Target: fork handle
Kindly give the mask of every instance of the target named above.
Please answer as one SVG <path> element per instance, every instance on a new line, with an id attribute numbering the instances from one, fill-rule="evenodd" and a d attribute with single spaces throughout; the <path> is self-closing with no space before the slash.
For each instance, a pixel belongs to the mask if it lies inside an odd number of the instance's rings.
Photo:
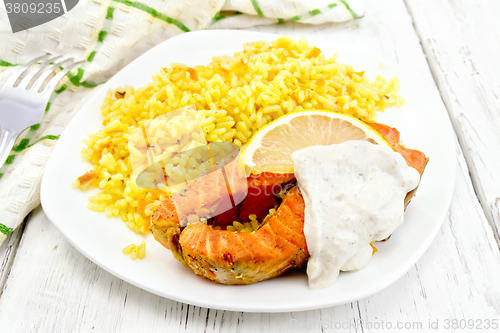
<path id="1" fill-rule="evenodd" d="M 5 130 L 0 133 L 0 167 L 2 166 L 8 157 L 14 144 L 18 134 L 11 130 Z"/>

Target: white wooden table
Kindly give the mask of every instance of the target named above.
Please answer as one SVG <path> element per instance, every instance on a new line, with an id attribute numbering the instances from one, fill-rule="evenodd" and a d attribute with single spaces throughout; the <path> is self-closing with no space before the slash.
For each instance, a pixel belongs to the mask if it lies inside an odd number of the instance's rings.
<path id="1" fill-rule="evenodd" d="M 308 26 L 291 23 L 255 28 L 256 30 L 306 38 L 313 46 L 317 40 L 335 43 L 339 49 L 355 47 L 361 52 L 388 59 L 415 70 L 425 77 L 433 89 L 438 89 L 445 104 L 457 136 L 456 150 L 458 167 L 455 190 L 448 216 L 430 248 L 411 270 L 392 286 L 368 298 L 340 306 L 312 311 L 275 314 L 230 312 L 197 307 L 172 301 L 149 293 L 118 279 L 92 263 L 71 246 L 50 222 L 41 208 L 35 210 L 22 228 L 18 229 L 0 248 L 0 332 L 292 332 L 385 332 L 389 331 L 450 332 L 500 331 L 500 176 L 500 82 L 500 2 L 493 0 L 474 1 L 464 0 L 367 0 L 366 17 L 351 23 Z M 475 329 L 460 329 L 471 324 Z"/>

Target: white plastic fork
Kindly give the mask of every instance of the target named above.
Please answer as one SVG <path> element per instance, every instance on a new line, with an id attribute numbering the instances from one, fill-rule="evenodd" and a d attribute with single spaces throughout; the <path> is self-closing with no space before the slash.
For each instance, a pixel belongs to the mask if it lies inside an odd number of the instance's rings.
<path id="1" fill-rule="evenodd" d="M 70 70 L 84 62 L 82 61 L 72 63 L 53 75 L 56 70 L 60 69 L 62 65 L 74 60 L 70 57 L 55 63 L 63 57 L 61 56 L 52 57 L 49 53 L 33 60 L 21 67 L 8 78 L 3 88 L 0 92 L 0 167 L 4 164 L 19 134 L 29 127 L 40 123 L 50 97 L 56 86 L 63 76 L 67 74 Z"/>

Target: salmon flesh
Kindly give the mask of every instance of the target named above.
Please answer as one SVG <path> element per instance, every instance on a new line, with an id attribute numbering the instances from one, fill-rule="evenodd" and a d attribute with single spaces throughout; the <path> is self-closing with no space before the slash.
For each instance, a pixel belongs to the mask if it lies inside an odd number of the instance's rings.
<path id="1" fill-rule="evenodd" d="M 198 219 L 190 219 L 187 224 L 180 223 L 176 208 L 180 204 L 171 197 L 164 200 L 151 217 L 151 230 L 156 240 L 171 251 L 175 258 L 194 271 L 197 275 L 218 283 L 232 285 L 249 284 L 273 278 L 282 274 L 290 268 L 299 267 L 306 263 L 309 255 L 303 230 L 305 204 L 298 187 L 294 187 L 285 193 L 276 213 L 257 230 L 252 232 L 234 232 L 226 230 L 217 230 Z M 235 207 L 213 218 L 222 225 L 230 223 L 234 220 L 247 221 L 249 213 L 259 215 L 259 219 L 266 215 L 269 205 L 278 204 L 277 195 L 267 190 L 294 180 L 293 174 L 275 175 L 265 174 L 251 175 L 247 180 L 248 189 L 239 186 L 233 189 L 233 196 L 248 195 Z M 199 182 L 187 190 L 181 199 L 180 205 L 183 216 L 200 208 L 199 202 L 206 200 L 216 202 L 220 193 L 224 192 L 226 186 L 219 177 Z M 375 130 L 390 144 L 393 149 L 404 157 L 408 165 L 414 168 L 422 175 L 428 159 L 422 152 L 406 148 L 400 143 L 399 132 L 394 128 L 379 123 L 367 123 Z M 408 193 L 405 199 L 405 208 L 415 193 L 416 189 Z M 228 171 L 228 177 L 238 177 L 235 173 Z M 251 195 L 258 190 L 259 195 Z"/>

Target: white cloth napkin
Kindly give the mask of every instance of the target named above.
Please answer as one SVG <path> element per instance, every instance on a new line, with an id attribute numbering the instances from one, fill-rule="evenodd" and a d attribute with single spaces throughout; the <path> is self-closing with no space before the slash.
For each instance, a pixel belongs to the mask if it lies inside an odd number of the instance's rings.
<path id="1" fill-rule="evenodd" d="M 47 52 L 73 56 L 86 61 L 79 69 L 62 81 L 50 100 L 47 111 L 39 126 L 34 126 L 20 136 L 6 164 L 0 168 L 0 245 L 15 228 L 20 225 L 27 214 L 40 203 L 39 190 L 45 164 L 57 139 L 78 109 L 93 93 L 96 85 L 105 81 L 136 57 L 163 41 L 178 34 L 195 30 L 212 29 L 242 28 L 266 24 L 275 24 L 290 21 L 312 24 L 347 21 L 364 15 L 364 0 L 285 0 L 275 1 L 253 0 L 186 0 L 182 1 L 144 0 L 137 1 L 125 0 L 80 0 L 77 6 L 68 13 L 50 22 L 28 30 L 12 34 L 5 8 L 0 5 L 0 88 L 15 67 Z"/>

